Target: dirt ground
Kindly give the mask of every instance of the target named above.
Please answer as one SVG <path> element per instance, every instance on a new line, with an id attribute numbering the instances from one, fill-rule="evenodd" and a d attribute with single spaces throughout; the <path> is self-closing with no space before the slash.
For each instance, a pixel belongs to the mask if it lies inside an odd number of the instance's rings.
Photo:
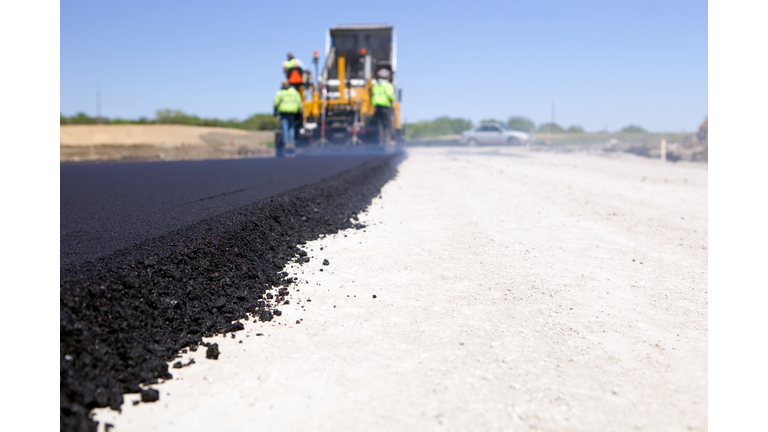
<path id="1" fill-rule="evenodd" d="M 60 162 L 117 160 L 151 161 L 156 160 L 183 160 L 222 159 L 246 157 L 263 157 L 274 156 L 274 133 L 270 131 L 249 131 L 226 128 L 173 125 L 62 125 L 60 129 Z"/>
<path id="2" fill-rule="evenodd" d="M 212 339 L 222 352 L 217 361 L 206 359 L 205 349 L 181 354 L 180 361 L 194 365 L 170 370 L 175 379 L 153 387 L 160 391 L 160 401 L 133 405 L 136 395 L 127 395 L 122 414 L 97 409 L 96 419 L 113 424 L 116 431 L 151 430 L 421 430 L 670 431 L 707 429 L 708 391 L 707 331 L 708 193 L 707 164 L 683 162 L 666 163 L 623 153 L 602 154 L 529 152 L 514 148 L 410 148 L 399 174 L 361 218 L 368 226 L 306 244 L 311 262 L 288 269 L 299 278 L 289 303 L 272 322 L 246 323 L 245 331 Z"/>

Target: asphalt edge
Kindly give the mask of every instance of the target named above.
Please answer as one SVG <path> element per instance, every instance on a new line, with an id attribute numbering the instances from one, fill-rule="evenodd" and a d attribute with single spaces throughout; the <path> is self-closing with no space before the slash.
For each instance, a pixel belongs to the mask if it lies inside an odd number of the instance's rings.
<path id="1" fill-rule="evenodd" d="M 60 269 L 60 431 L 96 431 L 98 423 L 90 418 L 92 408 L 108 407 L 119 411 L 125 393 L 142 393 L 142 387 L 172 378 L 167 365 L 183 348 L 196 349 L 205 337 L 242 330 L 241 319 L 271 320 L 288 292 L 287 287 L 293 281 L 282 270 L 289 261 L 306 262 L 310 259 L 297 245 L 350 228 L 361 228 L 356 216 L 368 207 L 384 185 L 397 175 L 397 166 L 405 157 L 404 151 L 377 158 L 323 180 L 239 208 L 94 260 Z"/>

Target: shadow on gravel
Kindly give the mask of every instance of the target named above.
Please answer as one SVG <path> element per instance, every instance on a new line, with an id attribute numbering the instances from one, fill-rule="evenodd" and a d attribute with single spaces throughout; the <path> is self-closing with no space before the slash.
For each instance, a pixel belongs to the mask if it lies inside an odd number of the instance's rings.
<path id="1" fill-rule="evenodd" d="M 90 262 L 62 267 L 60 274 L 60 431 L 96 431 L 97 423 L 89 417 L 91 408 L 108 407 L 119 411 L 125 393 L 142 393 L 142 400 L 153 401 L 156 391 L 140 387 L 172 378 L 167 365 L 182 348 L 198 349 L 203 337 L 242 330 L 241 318 L 271 321 L 276 307 L 286 296 L 292 279 L 282 270 L 289 261 L 308 262 L 309 258 L 296 245 L 349 228 L 361 228 L 356 215 L 369 206 L 385 184 L 397 174 L 397 165 L 406 157 L 402 152 L 376 158 L 357 167 L 311 185 L 304 186 L 147 241 Z M 266 292 L 274 287 L 278 288 L 274 296 Z"/>

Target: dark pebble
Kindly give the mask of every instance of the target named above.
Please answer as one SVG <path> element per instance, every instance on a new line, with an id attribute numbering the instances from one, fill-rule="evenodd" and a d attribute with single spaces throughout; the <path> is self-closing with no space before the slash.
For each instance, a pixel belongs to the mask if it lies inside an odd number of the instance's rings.
<path id="1" fill-rule="evenodd" d="M 141 392 L 141 401 L 144 402 L 155 402 L 160 399 L 159 398 L 159 391 L 155 389 L 151 388 L 147 389 L 142 389 Z"/>
<path id="2" fill-rule="evenodd" d="M 300 324 L 301 323 L 299 319 L 298 321 L 297 319 L 296 324 Z"/>
<path id="3" fill-rule="evenodd" d="M 282 312 L 280 310 L 276 309 L 273 312 L 273 314 L 276 316 L 281 316 L 282 314 Z"/>
<path id="4" fill-rule="evenodd" d="M 372 297 L 374 299 L 378 298 L 376 297 L 378 296 L 374 294 Z"/>
<path id="5" fill-rule="evenodd" d="M 218 359 L 220 353 L 218 348 L 218 344 L 214 343 L 209 346 L 206 352 L 206 358 L 216 360 Z"/>
<path id="6" fill-rule="evenodd" d="M 330 264 L 328 259 L 324 259 L 322 264 L 326 266 L 328 266 Z"/>
<path id="7" fill-rule="evenodd" d="M 271 321 L 273 318 L 273 313 L 267 309 L 260 309 L 258 313 L 258 317 L 260 321 Z"/>

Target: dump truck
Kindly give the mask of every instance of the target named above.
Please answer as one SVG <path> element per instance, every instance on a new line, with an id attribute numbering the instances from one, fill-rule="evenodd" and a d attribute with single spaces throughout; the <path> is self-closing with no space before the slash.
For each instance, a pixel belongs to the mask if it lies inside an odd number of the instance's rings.
<path id="1" fill-rule="evenodd" d="M 386 69 L 390 71 L 391 81 L 395 89 L 396 99 L 393 103 L 392 138 L 395 142 L 402 142 L 404 136 L 400 113 L 400 105 L 403 90 L 397 86 L 397 56 L 396 33 L 393 26 L 375 24 L 371 25 L 348 25 L 327 29 L 324 66 L 321 74 L 318 70 L 319 58 L 316 50 L 313 55 L 314 75 L 308 70 L 302 71 L 303 83 L 297 86 L 303 101 L 303 115 L 296 120 L 296 147 L 332 145 L 338 146 L 351 145 L 378 145 L 378 125 L 373 117 L 375 109 L 371 102 L 371 88 L 379 70 Z M 275 138 L 276 147 L 280 155 L 284 146 L 281 132 L 277 132 Z"/>

